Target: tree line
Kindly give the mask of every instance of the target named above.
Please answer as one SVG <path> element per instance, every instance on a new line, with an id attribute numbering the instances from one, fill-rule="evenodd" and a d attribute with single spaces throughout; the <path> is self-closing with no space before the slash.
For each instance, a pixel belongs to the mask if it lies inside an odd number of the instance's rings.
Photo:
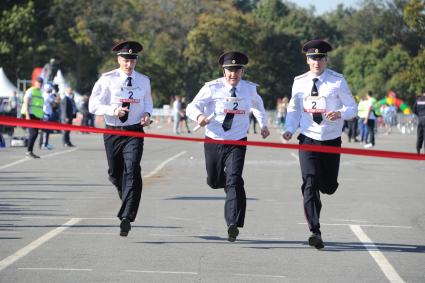
<path id="1" fill-rule="evenodd" d="M 175 95 L 187 96 L 190 101 L 205 82 L 223 76 L 217 61 L 218 56 L 226 50 L 240 50 L 251 58 L 244 78 L 259 84 L 258 89 L 268 109 L 274 108 L 277 98 L 291 95 L 291 89 L 294 77 L 307 71 L 305 57 L 301 52 L 301 45 L 308 40 L 319 38 L 329 41 L 335 49 L 329 53 L 329 67 L 344 74 L 354 95 L 360 96 L 370 89 L 379 98 L 385 96 L 390 89 L 396 92 L 399 98 L 411 104 L 419 93 L 425 89 L 425 0 L 363 0 L 356 9 L 339 5 L 333 10 L 320 16 L 315 15 L 314 7 L 302 8 L 290 1 L 272 0 L 155 0 L 110 0 L 96 1 L 74 0 L 3 0 L 0 9 L 0 65 L 12 80 L 29 78 L 34 67 L 43 66 L 52 56 L 60 61 L 60 68 L 75 89 L 81 93 L 88 94 L 101 73 L 117 67 L 116 56 L 110 51 L 114 43 L 124 39 L 139 40 L 144 46 L 136 69 L 150 77 L 155 107 L 170 103 L 170 98 Z"/>

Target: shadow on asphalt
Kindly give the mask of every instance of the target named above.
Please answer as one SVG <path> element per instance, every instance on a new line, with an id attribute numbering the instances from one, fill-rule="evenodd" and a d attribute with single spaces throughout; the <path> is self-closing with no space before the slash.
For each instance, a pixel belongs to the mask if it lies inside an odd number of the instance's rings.
<path id="1" fill-rule="evenodd" d="M 311 248 L 306 241 L 295 241 L 273 240 L 259 240 L 239 239 L 235 242 L 231 243 L 227 242 L 227 238 L 215 236 L 195 236 L 193 237 L 208 241 L 198 241 L 194 242 L 182 241 L 150 241 L 138 242 L 136 243 L 153 244 L 208 244 L 215 243 L 219 244 L 228 243 L 234 245 L 242 245 L 243 248 L 258 249 L 300 249 Z M 384 243 L 374 243 L 375 247 L 367 247 L 358 242 L 325 242 L 325 248 L 320 250 L 322 252 L 331 252 L 354 251 L 372 251 L 391 252 L 414 253 L 425 253 L 425 246 L 419 245 L 394 244 Z M 246 245 L 260 245 L 258 246 L 244 246 Z"/>
<path id="2" fill-rule="evenodd" d="M 223 196 L 224 197 L 206 196 L 196 196 L 192 197 L 188 196 L 184 196 L 180 197 L 176 197 L 164 199 L 165 200 L 224 200 L 227 199 Z M 248 200 L 259 200 L 256 198 L 245 198 Z"/>

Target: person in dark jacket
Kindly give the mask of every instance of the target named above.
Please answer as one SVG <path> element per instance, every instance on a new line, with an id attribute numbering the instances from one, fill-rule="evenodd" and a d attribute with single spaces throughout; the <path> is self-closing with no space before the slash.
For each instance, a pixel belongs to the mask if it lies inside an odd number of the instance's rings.
<path id="1" fill-rule="evenodd" d="M 76 106 L 74 99 L 74 94 L 72 88 L 68 87 L 66 90 L 66 94 L 64 98 L 62 99 L 61 104 L 61 118 L 63 123 L 71 125 L 74 118 L 76 118 L 77 109 Z M 74 147 L 70 140 L 70 131 L 64 131 L 63 134 L 63 145 L 66 147 Z"/>
<path id="2" fill-rule="evenodd" d="M 423 146 L 425 151 L 424 135 L 425 137 L 425 90 L 422 91 L 422 96 L 418 97 L 413 107 L 413 111 L 418 117 L 417 136 L 417 140 L 416 145 L 417 153 L 420 154 L 421 149 Z"/>

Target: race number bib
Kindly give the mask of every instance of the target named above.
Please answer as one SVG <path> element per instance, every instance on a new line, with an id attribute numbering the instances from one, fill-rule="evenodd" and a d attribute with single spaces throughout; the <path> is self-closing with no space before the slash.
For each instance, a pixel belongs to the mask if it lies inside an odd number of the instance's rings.
<path id="1" fill-rule="evenodd" d="M 224 113 L 239 114 L 245 114 L 246 112 L 245 107 L 245 103 L 243 99 L 238 97 L 228 97 L 224 98 Z"/>
<path id="2" fill-rule="evenodd" d="M 124 86 L 120 89 L 122 90 L 115 95 L 118 97 L 119 103 L 140 103 L 140 98 L 135 98 L 141 96 L 137 94 L 140 90 L 138 87 Z"/>
<path id="3" fill-rule="evenodd" d="M 326 101 L 325 97 L 321 96 L 308 96 L 304 98 L 304 104 L 303 102 L 304 107 L 304 111 L 310 113 L 325 113 L 326 111 Z"/>

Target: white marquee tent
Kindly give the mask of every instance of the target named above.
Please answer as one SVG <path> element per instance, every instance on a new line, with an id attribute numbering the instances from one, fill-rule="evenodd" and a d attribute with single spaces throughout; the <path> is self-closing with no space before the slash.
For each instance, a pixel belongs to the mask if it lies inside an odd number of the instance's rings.
<path id="1" fill-rule="evenodd" d="M 18 92 L 18 89 L 10 82 L 5 73 L 2 67 L 0 67 L 0 97 L 9 97 L 14 91 Z"/>
<path id="2" fill-rule="evenodd" d="M 59 86 L 59 93 L 63 94 L 64 93 L 65 93 L 66 88 L 69 87 L 69 84 L 65 79 L 61 71 L 62 70 L 58 70 L 55 77 L 54 76 L 53 82 Z"/>
<path id="3" fill-rule="evenodd" d="M 62 73 L 60 69 L 57 72 L 56 76 L 54 77 L 53 82 L 59 86 L 59 93 L 63 96 L 67 87 L 70 87 L 70 83 L 66 80 Z M 78 108 L 79 108 L 83 101 L 82 102 L 83 97 L 79 93 L 74 90 L 73 89 L 74 95 L 74 99 L 76 103 Z"/>

